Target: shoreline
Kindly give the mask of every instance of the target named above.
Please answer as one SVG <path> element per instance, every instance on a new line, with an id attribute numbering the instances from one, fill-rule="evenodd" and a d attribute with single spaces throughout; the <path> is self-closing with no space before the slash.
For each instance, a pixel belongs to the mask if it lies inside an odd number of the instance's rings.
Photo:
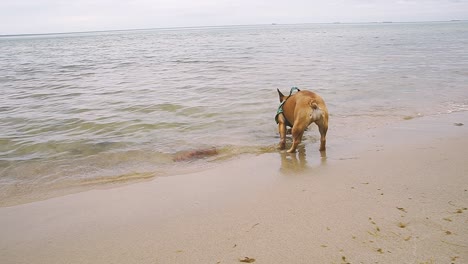
<path id="1" fill-rule="evenodd" d="M 297 154 L 275 153 L 242 156 L 204 171 L 154 179 L 113 188 L 96 189 L 16 206 L 0 208 L 0 263 L 169 263 L 239 263 L 247 257 L 255 263 L 360 263 L 463 263 L 468 261 L 468 233 L 466 216 L 468 212 L 468 162 L 468 111 L 409 120 L 336 141 L 330 132 L 326 157 L 321 157 L 317 144 L 307 141 Z"/>
<path id="2" fill-rule="evenodd" d="M 104 175 L 100 177 L 63 181 L 50 184 L 38 183 L 11 185 L 2 189 L 3 193 L 0 197 L 0 208 L 20 205 L 88 191 L 96 189 L 110 189 L 142 182 L 152 181 L 162 177 L 172 177 L 180 175 L 201 172 L 213 169 L 226 163 L 266 154 L 279 154 L 282 161 L 293 158 L 293 156 L 287 155 L 277 149 L 278 138 L 276 133 L 271 138 L 271 145 L 265 146 L 236 146 L 231 151 L 229 145 L 217 147 L 202 147 L 198 149 L 190 149 L 167 155 L 166 159 L 173 161 L 173 164 L 166 164 L 157 170 L 137 170 L 121 174 L 111 175 Z M 304 156 L 313 155 L 314 159 L 307 159 L 307 163 L 317 165 L 324 160 L 340 160 L 347 159 L 355 153 L 372 142 L 373 134 L 382 132 L 392 128 L 404 127 L 413 122 L 423 122 L 429 120 L 427 126 L 432 127 L 431 120 L 451 116 L 452 113 L 405 118 L 398 121 L 394 120 L 388 123 L 375 125 L 371 123 L 367 124 L 367 129 L 362 127 L 355 128 L 352 122 L 341 118 L 338 124 L 330 129 L 328 137 L 333 139 L 327 145 L 333 149 L 326 158 L 322 159 L 321 154 L 316 149 L 319 133 L 316 126 L 312 125 L 304 136 L 303 143 L 299 148 L 296 159 L 304 160 Z M 436 133 L 438 127 L 429 129 L 426 133 Z M 292 139 L 288 137 L 288 143 L 291 144 Z M 455 123 L 457 118 L 453 118 Z"/>

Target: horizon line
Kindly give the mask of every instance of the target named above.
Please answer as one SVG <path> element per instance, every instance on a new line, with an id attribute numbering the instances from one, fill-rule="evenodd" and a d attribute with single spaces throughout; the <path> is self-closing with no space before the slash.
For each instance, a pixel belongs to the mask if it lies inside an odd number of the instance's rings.
<path id="1" fill-rule="evenodd" d="M 91 33 L 116 32 L 136 31 L 155 30 L 186 29 L 209 28 L 236 27 L 261 26 L 267 26 L 288 25 L 325 24 L 386 24 L 419 23 L 429 23 L 452 22 L 464 22 L 468 21 L 468 19 L 454 19 L 450 20 L 439 20 L 417 21 L 380 21 L 358 22 L 342 22 L 338 21 L 334 22 L 315 22 L 293 23 L 271 23 L 267 24 L 263 23 L 255 24 L 243 24 L 221 25 L 216 25 L 208 26 L 210 25 L 200 26 L 184 26 L 162 27 L 137 28 L 121 29 L 94 30 L 84 31 L 57 32 L 37 33 L 4 34 L 0 34 L 0 38 L 3 37 L 25 37 L 30 36 L 53 35 L 82 34 Z"/>

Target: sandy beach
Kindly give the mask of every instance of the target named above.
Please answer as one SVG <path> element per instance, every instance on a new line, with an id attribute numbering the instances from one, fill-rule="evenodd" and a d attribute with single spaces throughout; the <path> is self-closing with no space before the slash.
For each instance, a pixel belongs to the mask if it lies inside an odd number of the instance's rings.
<path id="1" fill-rule="evenodd" d="M 295 154 L 277 153 L 247 156 L 226 162 L 212 169 L 181 175 L 157 178 L 153 180 L 112 188 L 96 189 L 16 206 L 0 208 L 0 263 L 251 263 L 468 263 L 468 112 L 462 112 L 402 121 L 396 124 L 337 141 L 333 137 L 333 125 L 329 131 L 327 155 L 320 156 L 317 143 L 305 141 L 305 147 Z"/>

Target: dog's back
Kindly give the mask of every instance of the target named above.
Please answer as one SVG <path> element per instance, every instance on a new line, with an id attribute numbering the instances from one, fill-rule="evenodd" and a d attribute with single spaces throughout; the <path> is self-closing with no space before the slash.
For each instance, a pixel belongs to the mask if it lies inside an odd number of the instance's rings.
<path id="1" fill-rule="evenodd" d="M 293 95 L 284 98 L 285 102 L 283 108 L 284 114 L 289 123 L 293 126 L 297 119 L 295 118 L 299 118 L 302 123 L 307 126 L 323 118 L 328 118 L 328 111 L 325 103 L 323 99 L 319 95 L 315 93 L 310 91 L 302 90 Z"/>

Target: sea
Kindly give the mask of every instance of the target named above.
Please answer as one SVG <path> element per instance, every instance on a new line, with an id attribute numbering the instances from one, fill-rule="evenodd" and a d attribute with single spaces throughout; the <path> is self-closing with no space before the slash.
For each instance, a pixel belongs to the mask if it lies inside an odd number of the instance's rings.
<path id="1" fill-rule="evenodd" d="M 0 206 L 9 206 L 39 200 L 80 189 L 90 189 L 129 183 L 209 168 L 238 158 L 277 152 L 279 137 L 274 117 L 279 104 L 277 89 L 288 95 L 291 87 L 317 92 L 325 99 L 330 115 L 328 142 L 331 149 L 339 142 L 345 147 L 347 139 L 365 131 L 425 116 L 441 115 L 468 110 L 468 21 L 400 23 L 263 25 L 133 30 L 34 35 L 0 36 Z M 304 144 L 317 152 L 319 135 L 313 124 L 304 137 Z M 199 150 L 209 150 L 207 155 L 191 155 Z"/>

